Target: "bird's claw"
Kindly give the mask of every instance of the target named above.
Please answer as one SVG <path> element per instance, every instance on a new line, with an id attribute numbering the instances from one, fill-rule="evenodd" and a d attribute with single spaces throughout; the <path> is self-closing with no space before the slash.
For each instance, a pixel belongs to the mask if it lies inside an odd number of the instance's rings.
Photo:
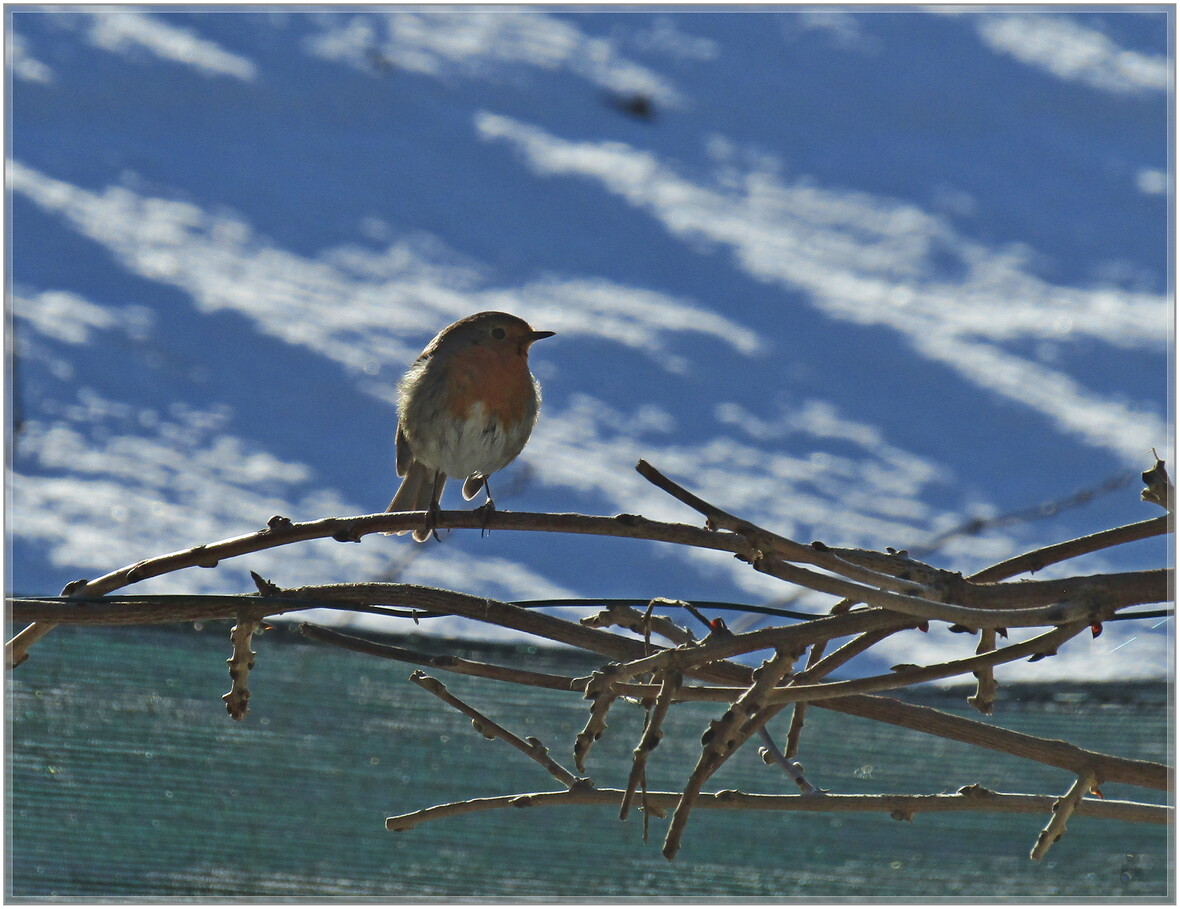
<path id="1" fill-rule="evenodd" d="M 438 516 L 441 510 L 438 501 L 432 501 L 425 511 L 425 515 L 422 527 L 413 531 L 413 537 L 416 542 L 424 542 L 432 536 L 437 542 L 442 542 L 437 530 Z"/>
<path id="2" fill-rule="evenodd" d="M 494 502 L 489 495 L 486 502 L 475 509 L 475 513 L 479 514 L 481 519 L 481 538 L 490 533 L 490 524 L 496 510 Z"/>

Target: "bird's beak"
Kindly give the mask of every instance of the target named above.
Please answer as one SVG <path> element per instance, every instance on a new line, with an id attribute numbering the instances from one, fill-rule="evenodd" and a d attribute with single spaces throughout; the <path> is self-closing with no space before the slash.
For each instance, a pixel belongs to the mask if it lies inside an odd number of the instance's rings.
<path id="1" fill-rule="evenodd" d="M 532 330 L 526 337 L 526 345 L 530 345 L 535 341 L 553 336 L 557 332 L 549 331 L 542 331 Z"/>

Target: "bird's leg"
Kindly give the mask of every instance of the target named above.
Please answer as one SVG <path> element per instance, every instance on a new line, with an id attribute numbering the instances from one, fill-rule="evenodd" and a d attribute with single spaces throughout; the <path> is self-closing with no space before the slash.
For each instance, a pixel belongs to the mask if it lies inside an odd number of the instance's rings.
<path id="1" fill-rule="evenodd" d="M 418 542 L 424 542 L 432 536 L 437 541 L 442 542 L 437 530 L 438 516 L 441 510 L 437 499 L 433 499 L 424 512 L 425 516 L 421 527 L 413 531 L 413 537 Z"/>
<path id="2" fill-rule="evenodd" d="M 436 541 L 441 542 L 441 538 L 437 532 L 438 516 L 441 511 L 439 500 L 442 487 L 445 482 L 445 475 L 436 474 L 433 484 L 433 489 L 430 502 L 426 509 L 422 527 L 413 532 L 413 538 L 418 542 L 424 542 L 433 536 Z"/>
<path id="3" fill-rule="evenodd" d="M 437 496 L 433 496 L 426 512 L 425 526 L 428 531 L 429 535 L 433 536 L 436 541 L 442 542 L 437 530 L 438 516 L 442 510 Z"/>
<path id="4" fill-rule="evenodd" d="M 487 477 L 482 477 L 482 485 L 487 497 L 487 499 L 484 504 L 475 509 L 481 516 L 481 538 L 491 531 L 489 527 L 492 517 L 495 512 L 495 505 L 490 490 L 490 485 Z"/>

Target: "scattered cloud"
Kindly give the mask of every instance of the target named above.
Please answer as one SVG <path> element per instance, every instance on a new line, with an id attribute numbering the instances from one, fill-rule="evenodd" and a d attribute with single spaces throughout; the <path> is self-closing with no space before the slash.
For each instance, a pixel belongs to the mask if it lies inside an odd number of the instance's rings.
<path id="1" fill-rule="evenodd" d="M 379 251 L 348 245 L 309 259 L 275 245 L 234 214 L 209 212 L 188 202 L 143 196 L 121 185 L 97 193 L 49 177 L 16 161 L 9 164 L 10 187 L 47 211 L 60 215 L 72 228 L 109 249 L 133 274 L 183 289 L 202 311 L 234 310 L 250 318 L 263 331 L 293 345 L 304 346 L 359 373 L 374 375 L 384 363 L 404 367 L 440 327 L 469 313 L 490 309 L 509 310 L 551 330 L 604 338 L 642 353 L 670 370 L 683 370 L 687 364 L 668 350 L 670 338 L 686 332 L 710 336 L 746 355 L 762 349 L 756 333 L 691 301 L 607 281 L 550 276 L 516 287 L 492 287 L 484 274 L 429 237 L 397 240 Z"/>
<path id="2" fill-rule="evenodd" d="M 24 38 L 17 34 L 11 26 L 7 31 L 7 57 L 12 75 L 17 79 L 25 81 L 46 84 L 53 81 L 53 71 L 49 66 L 33 57 Z"/>
<path id="3" fill-rule="evenodd" d="M 471 7 L 456 7 L 428 12 L 404 10 L 323 17 L 323 31 L 307 40 L 306 46 L 313 55 L 367 69 L 393 67 L 438 77 L 488 78 L 507 66 L 528 66 L 547 71 L 567 71 L 611 92 L 644 94 L 663 106 L 680 107 L 684 103 L 678 91 L 662 76 L 621 56 L 613 39 L 588 36 L 569 19 L 526 9 Z"/>
<path id="4" fill-rule="evenodd" d="M 879 52 L 882 47 L 880 39 L 866 34 L 861 25 L 861 18 L 844 10 L 819 8 L 792 10 L 785 13 L 782 18 L 784 33 L 790 38 L 803 34 L 815 32 L 826 36 L 833 46 L 841 50 L 871 53 Z"/>
<path id="5" fill-rule="evenodd" d="M 953 368 L 970 382 L 1043 412 L 1058 428 L 1137 465 L 1151 445 L 1160 446 L 1170 435 L 1161 415 L 1088 390 L 1071 377 L 1005 349 L 1003 342 L 1032 338 L 1066 342 L 1089 339 L 1126 349 L 1164 353 L 1170 339 L 1171 307 L 1169 297 L 1106 286 L 1083 288 L 1053 285 L 1032 273 L 1026 250 L 1016 247 L 994 249 L 960 235 L 946 219 L 905 203 L 858 192 L 827 189 L 806 181 L 786 184 L 771 166 L 752 167 L 735 179 L 730 165 L 724 180 L 711 185 L 691 181 L 652 154 L 617 141 L 568 141 L 518 120 L 481 111 L 474 122 L 482 139 L 510 143 L 533 171 L 542 176 L 573 175 L 596 179 L 608 190 L 660 221 L 670 232 L 695 246 L 703 243 L 731 247 L 738 266 L 756 278 L 806 292 L 815 305 L 831 316 L 864 325 L 886 325 L 905 335 L 917 353 Z"/>
<path id="6" fill-rule="evenodd" d="M 1147 54 L 1122 48 L 1100 31 L 1083 25 L 1071 17 L 1035 11 L 1024 11 L 1012 13 L 974 15 L 972 19 L 984 44 L 997 52 L 1009 55 L 1023 63 L 1043 70 L 1064 81 L 1081 83 L 1097 89 L 1118 94 L 1167 91 L 1170 83 L 1170 65 L 1166 55 Z"/>
<path id="7" fill-rule="evenodd" d="M 718 56 L 720 47 L 718 42 L 710 38 L 699 35 L 692 35 L 682 31 L 673 17 L 660 15 L 656 18 L 652 26 L 646 29 L 636 29 L 629 37 L 630 43 L 638 49 L 666 54 L 674 58 L 691 60 L 706 61 L 714 59 Z"/>
<path id="8" fill-rule="evenodd" d="M 1170 185 L 1170 180 L 1166 172 L 1155 168 L 1143 168 L 1136 174 L 1136 185 L 1140 192 L 1146 195 L 1167 195 Z"/>
<path id="9" fill-rule="evenodd" d="M 188 66 L 207 76 L 228 76 L 249 82 L 254 80 L 257 73 L 255 64 L 247 58 L 227 51 L 215 43 L 199 37 L 192 30 L 171 25 L 164 21 L 168 13 L 153 16 L 129 10 L 115 9 L 98 9 L 84 13 L 88 20 L 85 36 L 93 46 L 129 58 L 145 51 L 164 61 Z"/>
<path id="10" fill-rule="evenodd" d="M 120 308 L 105 307 L 89 302 L 75 293 L 60 291 L 45 291 L 38 293 L 25 293 L 17 290 L 12 295 L 11 310 L 14 318 L 28 323 L 44 336 L 70 344 L 89 344 L 93 331 L 120 327 L 134 337 L 142 338 L 152 320 L 152 313 L 144 307 L 132 306 Z"/>

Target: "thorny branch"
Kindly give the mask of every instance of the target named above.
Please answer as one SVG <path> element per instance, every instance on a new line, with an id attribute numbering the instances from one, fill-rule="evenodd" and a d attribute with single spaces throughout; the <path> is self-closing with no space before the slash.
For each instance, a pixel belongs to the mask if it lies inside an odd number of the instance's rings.
<path id="1" fill-rule="evenodd" d="M 915 561 L 904 551 L 873 552 L 797 542 L 717 508 L 642 461 L 636 467 L 644 477 L 705 517 L 705 527 L 659 522 L 633 515 L 606 517 L 569 514 L 438 512 L 435 526 L 606 535 L 728 552 L 763 574 L 840 599 L 827 615 L 735 635 L 688 603 L 656 597 L 643 612 L 617 603 L 578 623 L 513 604 L 457 592 L 396 583 L 336 584 L 287 589 L 254 575 L 257 592 L 236 596 L 108 597 L 109 593 L 148 578 L 315 538 L 357 543 L 365 535 L 421 526 L 423 513 L 383 514 L 296 523 L 277 515 L 257 532 L 144 560 L 97 578 L 69 583 L 60 598 L 9 598 L 10 617 L 33 623 L 7 644 L 8 665 L 19 666 L 33 643 L 59 623 L 101 625 L 235 618 L 227 710 L 238 720 L 246 715 L 252 635 L 264 618 L 320 607 L 395 617 L 460 616 L 578 649 L 611 661 L 586 677 L 576 678 L 423 653 L 308 624 L 300 628 L 310 639 L 373 656 L 506 683 L 581 693 L 591 703 L 586 725 L 573 744 L 574 764 L 583 775 L 592 744 L 606 733 L 611 706 L 639 702 L 647 713 L 625 789 L 600 789 L 556 763 L 538 739 L 523 740 L 450 693 L 442 683 L 417 670 L 410 679 L 468 716 L 482 736 L 502 739 L 546 769 L 567 791 L 506 796 L 436 806 L 387 820 L 389 830 L 505 805 L 614 803 L 624 819 L 638 794 L 645 821 L 674 809 L 663 850 L 668 859 L 675 856 L 693 807 L 754 810 L 883 811 L 905 821 L 924 811 L 971 810 L 1041 812 L 1051 816 L 1031 856 L 1038 859 L 1061 836 L 1071 813 L 1152 823 L 1170 823 L 1172 810 L 1160 805 L 1085 799 L 1103 781 L 1171 791 L 1171 770 L 1161 764 L 1100 753 L 869 693 L 973 673 L 978 685 L 970 703 L 989 714 L 997 698 L 996 668 L 1014 659 L 1049 657 L 1070 638 L 1105 621 L 1131 617 L 1126 607 L 1171 600 L 1172 571 L 1156 570 L 1009 582 L 1009 578 L 1078 556 L 1172 531 L 1174 490 L 1161 460 L 1144 475 L 1143 499 L 1168 509 L 1168 514 L 1024 553 L 968 576 Z M 1065 769 L 1077 780 L 1064 797 L 994 793 L 975 784 L 952 795 L 831 795 L 804 780 L 796 756 L 808 705 L 967 743 Z M 980 635 L 974 653 L 926 666 L 897 665 L 888 673 L 827 682 L 832 671 L 891 636 L 925 630 L 932 621 Z M 648 792 L 645 777 L 669 716 L 679 703 L 705 700 L 729 705 L 707 728 L 697 765 L 680 792 Z M 723 763 L 755 735 L 765 741 L 764 758 L 785 768 L 804 795 L 752 795 L 735 791 L 703 792 L 704 785 Z M 783 754 L 776 750 L 765 724 L 787 707 L 793 716 Z M 655 606 L 687 610 L 710 631 L 701 641 L 669 615 L 654 615 Z M 997 647 L 996 635 L 1012 628 L 1039 628 L 1032 637 Z M 771 652 L 758 670 L 739 660 Z M 806 667 L 794 673 L 793 664 L 806 651 Z"/>

